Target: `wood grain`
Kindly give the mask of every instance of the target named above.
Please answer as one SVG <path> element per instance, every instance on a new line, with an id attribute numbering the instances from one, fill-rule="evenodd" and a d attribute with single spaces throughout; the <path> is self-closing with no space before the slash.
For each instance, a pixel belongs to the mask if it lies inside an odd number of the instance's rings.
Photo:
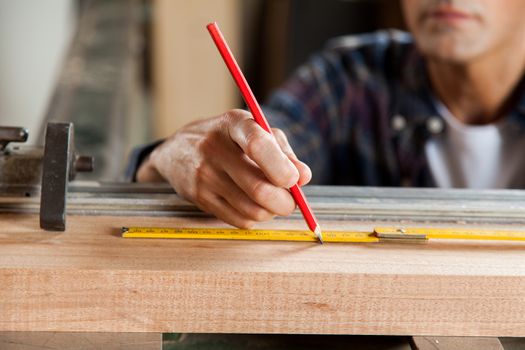
<path id="1" fill-rule="evenodd" d="M 78 216 L 68 216 L 68 231 L 61 233 L 42 232 L 38 227 L 38 216 L 5 214 L 0 218 L 0 331 L 141 332 L 292 333 L 463 336 L 525 336 L 525 244 L 498 242 L 432 242 L 425 245 L 391 244 L 314 244 L 310 243 L 149 240 L 122 239 L 119 235 L 120 226 L 221 226 L 211 218 Z M 374 222 L 323 221 L 324 229 L 364 229 L 373 227 Z M 302 228 L 305 222 L 280 219 L 259 227 Z"/>
<path id="2" fill-rule="evenodd" d="M 0 349 L 5 350 L 89 350 L 97 349 L 112 350 L 157 350 L 162 348 L 162 335 L 155 333 L 89 333 L 85 332 L 81 333 L 47 332 L 0 332 Z"/>

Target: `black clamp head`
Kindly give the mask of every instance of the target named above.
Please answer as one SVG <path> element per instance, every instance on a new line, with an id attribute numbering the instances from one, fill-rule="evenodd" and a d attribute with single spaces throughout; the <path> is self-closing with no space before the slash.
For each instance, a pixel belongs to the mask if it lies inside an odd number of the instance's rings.
<path id="1" fill-rule="evenodd" d="M 68 182 L 74 179 L 77 172 L 93 170 L 93 158 L 84 156 L 77 155 L 74 149 L 74 129 L 72 123 L 48 123 L 46 130 L 41 191 L 40 216 L 40 225 L 42 229 L 53 231 L 64 231 L 66 219 L 66 207 Z"/>

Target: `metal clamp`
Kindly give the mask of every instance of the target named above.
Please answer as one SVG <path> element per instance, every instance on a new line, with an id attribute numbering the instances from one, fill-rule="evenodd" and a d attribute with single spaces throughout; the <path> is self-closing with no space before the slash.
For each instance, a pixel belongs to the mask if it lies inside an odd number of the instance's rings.
<path id="1" fill-rule="evenodd" d="M 19 127 L 0 127 L 0 151 L 6 150 L 7 145 L 11 142 L 26 142 L 28 137 L 28 133 L 27 129 Z"/>
<path id="2" fill-rule="evenodd" d="M 78 156 L 74 150 L 74 129 L 72 123 L 48 123 L 46 131 L 43 165 L 40 211 L 40 227 L 46 230 L 57 231 L 64 231 L 66 223 L 66 206 L 68 182 L 74 179 L 77 171 L 92 171 L 93 167 L 93 157 Z"/>

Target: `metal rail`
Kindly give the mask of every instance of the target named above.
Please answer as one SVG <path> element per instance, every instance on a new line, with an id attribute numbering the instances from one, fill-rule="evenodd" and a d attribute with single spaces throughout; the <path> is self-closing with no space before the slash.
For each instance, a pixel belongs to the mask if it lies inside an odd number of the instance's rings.
<path id="1" fill-rule="evenodd" d="M 356 187 L 320 186 L 306 186 L 304 190 L 317 216 L 324 219 L 341 220 L 351 220 L 426 223 L 467 223 L 521 225 L 525 225 L 525 191 L 515 190 L 476 190 L 456 189 L 452 190 L 436 189 Z M 167 185 L 85 182 L 72 182 L 69 188 L 67 214 L 73 215 L 154 216 L 208 216 L 191 203 L 179 197 Z M 37 213 L 39 209 L 39 188 L 32 186 L 13 188 L 4 188 L 0 187 L 0 192 L 5 195 L 0 197 L 0 213 Z M 299 211 L 291 216 L 299 218 Z M 26 195 L 11 195 L 16 192 Z"/>

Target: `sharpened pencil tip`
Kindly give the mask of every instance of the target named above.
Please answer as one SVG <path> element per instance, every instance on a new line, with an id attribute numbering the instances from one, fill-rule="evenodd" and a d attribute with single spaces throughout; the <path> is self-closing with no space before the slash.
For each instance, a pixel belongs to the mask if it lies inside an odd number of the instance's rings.
<path id="1" fill-rule="evenodd" d="M 322 236 L 322 234 L 320 226 L 316 226 L 315 230 L 314 231 L 315 234 L 319 240 L 320 243 L 323 244 L 324 244 Z"/>

